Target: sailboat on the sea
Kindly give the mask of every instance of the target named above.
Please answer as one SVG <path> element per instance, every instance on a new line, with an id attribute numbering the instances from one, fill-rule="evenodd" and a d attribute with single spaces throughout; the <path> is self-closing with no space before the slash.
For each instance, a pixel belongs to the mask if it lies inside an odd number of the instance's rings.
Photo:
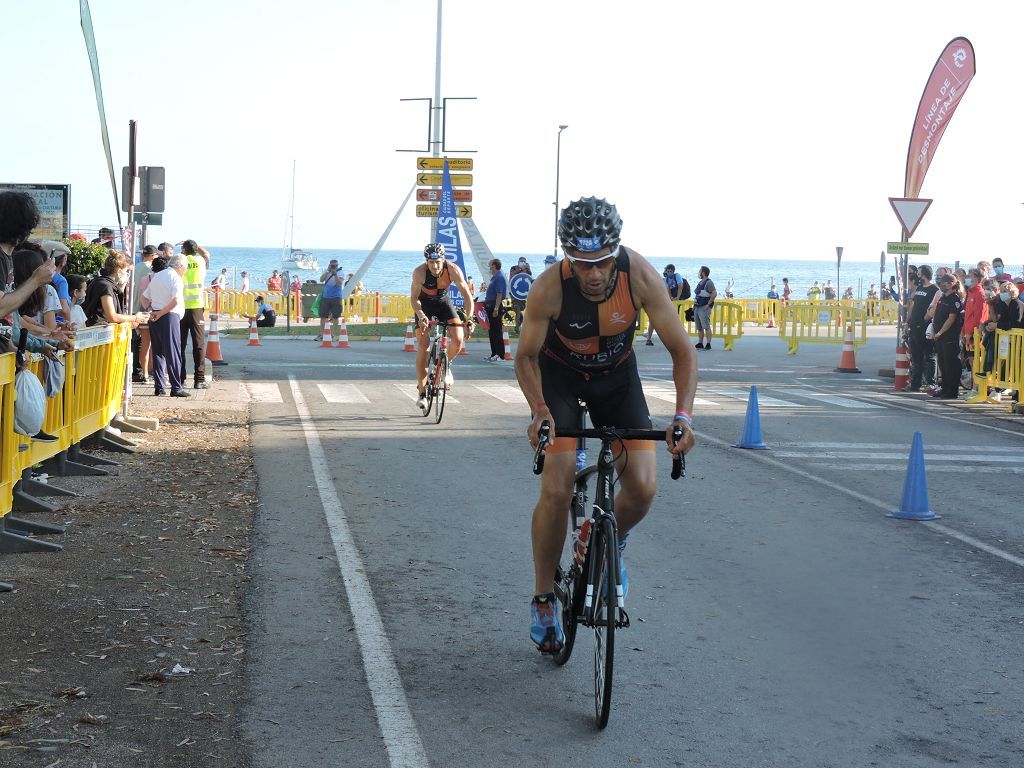
<path id="1" fill-rule="evenodd" d="M 294 217 L 296 161 L 293 160 L 293 166 L 292 183 L 288 217 L 286 224 L 287 244 L 283 246 L 282 257 L 282 268 L 292 270 L 320 271 L 317 260 L 313 254 L 304 250 L 294 248 Z"/>

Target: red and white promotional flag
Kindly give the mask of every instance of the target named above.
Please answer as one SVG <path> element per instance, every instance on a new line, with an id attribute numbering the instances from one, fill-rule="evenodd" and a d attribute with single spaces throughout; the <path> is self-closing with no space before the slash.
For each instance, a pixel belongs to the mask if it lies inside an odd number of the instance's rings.
<path id="1" fill-rule="evenodd" d="M 976 72 L 975 53 L 972 45 L 968 39 L 959 37 L 952 40 L 945 48 L 935 65 L 922 95 L 917 112 L 908 150 L 904 197 L 909 198 L 918 198 L 930 163 L 943 134 L 957 106 Z"/>

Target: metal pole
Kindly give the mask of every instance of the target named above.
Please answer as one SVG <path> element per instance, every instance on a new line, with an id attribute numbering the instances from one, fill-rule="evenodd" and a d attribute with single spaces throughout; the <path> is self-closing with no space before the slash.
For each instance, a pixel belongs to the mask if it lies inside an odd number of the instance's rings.
<path id="1" fill-rule="evenodd" d="M 556 164 L 556 191 L 554 203 L 555 213 L 554 212 L 555 226 L 555 230 L 553 250 L 553 257 L 557 259 L 558 241 L 559 201 L 560 167 L 560 140 L 562 131 L 566 129 L 569 125 L 559 125 L 557 137 Z"/>
<path id="2" fill-rule="evenodd" d="M 433 133 L 430 143 L 431 157 L 440 157 L 441 114 L 443 107 L 441 99 L 441 63 L 442 41 L 442 0 L 438 0 L 437 7 L 435 66 L 435 82 L 433 107 Z M 430 221 L 431 230 L 430 241 L 437 242 L 437 217 L 432 217 Z"/>
<path id="3" fill-rule="evenodd" d="M 135 120 L 129 120 L 129 183 L 131 187 L 128 196 L 129 202 L 127 216 L 127 225 L 132 233 L 131 253 L 127 254 L 131 260 L 134 269 L 135 261 L 135 230 L 134 226 L 135 194 L 138 170 L 137 161 L 137 124 Z M 124 396 L 122 400 L 121 417 L 127 419 L 130 401 L 133 395 L 132 381 L 133 367 L 133 353 L 129 342 L 127 354 L 127 362 L 124 381 Z M 133 309 L 134 299 L 133 291 L 134 279 L 128 281 L 127 291 L 129 313 Z M 122 232 L 122 246 L 124 244 Z"/>

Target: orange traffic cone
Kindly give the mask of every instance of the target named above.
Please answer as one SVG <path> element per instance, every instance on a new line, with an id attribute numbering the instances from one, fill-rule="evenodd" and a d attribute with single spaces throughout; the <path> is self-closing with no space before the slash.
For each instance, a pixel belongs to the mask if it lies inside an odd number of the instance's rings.
<path id="1" fill-rule="evenodd" d="M 211 314 L 205 348 L 205 357 L 215 365 L 227 365 L 223 358 L 220 343 L 218 320 L 218 314 Z"/>
<path id="2" fill-rule="evenodd" d="M 403 352 L 416 352 L 416 347 L 415 347 L 413 331 L 414 325 L 414 321 L 408 321 L 405 340 L 405 344 L 403 348 Z"/>
<path id="3" fill-rule="evenodd" d="M 774 318 L 774 311 L 770 310 L 769 316 L 766 328 L 775 328 L 776 326 Z"/>
<path id="4" fill-rule="evenodd" d="M 344 317 L 340 318 L 339 338 L 337 346 L 339 348 L 350 348 L 347 331 L 347 328 Z"/>
<path id="5" fill-rule="evenodd" d="M 900 343 L 897 347 L 896 354 L 894 387 L 896 391 L 904 391 L 909 385 L 909 358 L 907 352 L 907 348 Z"/>
<path id="6" fill-rule="evenodd" d="M 321 343 L 321 348 L 329 348 L 333 347 L 333 343 L 332 336 L 327 332 L 327 328 L 325 324 L 322 330 Z"/>
<path id="7" fill-rule="evenodd" d="M 839 366 L 833 371 L 847 373 L 861 373 L 861 370 L 857 367 L 855 359 L 855 351 L 853 339 L 853 329 L 852 324 L 848 324 Z"/>
<path id="8" fill-rule="evenodd" d="M 508 361 L 512 361 L 511 351 L 511 344 L 509 335 L 507 327 L 503 325 L 503 341 L 505 352 L 504 360 Z"/>
<path id="9" fill-rule="evenodd" d="M 257 327 L 257 322 L 255 317 L 250 319 L 250 331 L 249 340 L 247 346 L 259 346 L 261 345 Z"/>

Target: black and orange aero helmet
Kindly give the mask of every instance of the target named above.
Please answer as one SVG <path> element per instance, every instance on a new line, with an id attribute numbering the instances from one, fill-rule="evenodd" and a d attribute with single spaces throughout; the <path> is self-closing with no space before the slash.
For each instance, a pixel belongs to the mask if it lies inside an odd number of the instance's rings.
<path id="1" fill-rule="evenodd" d="M 424 257 L 427 259 L 434 260 L 443 259 L 445 256 L 445 250 L 444 245 L 436 242 L 427 244 L 424 249 Z"/>
<path id="2" fill-rule="evenodd" d="M 614 248 L 619 245 L 622 222 L 615 205 L 595 197 L 588 197 L 572 202 L 562 210 L 559 220 L 558 233 L 563 247 L 570 248 L 580 253 L 592 253 L 607 248 Z"/>

